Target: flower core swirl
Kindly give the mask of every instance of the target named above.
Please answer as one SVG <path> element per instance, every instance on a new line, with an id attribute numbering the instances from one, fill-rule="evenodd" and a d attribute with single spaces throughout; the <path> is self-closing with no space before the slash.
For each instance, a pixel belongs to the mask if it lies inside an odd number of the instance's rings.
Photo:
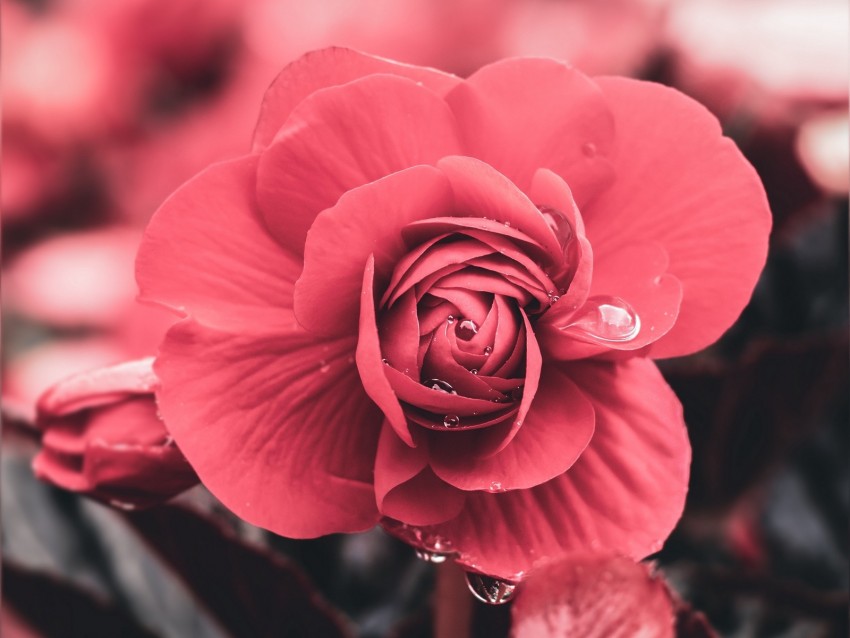
<path id="1" fill-rule="evenodd" d="M 457 225 L 459 218 L 413 223 L 403 232 L 411 251 L 398 262 L 378 306 L 377 323 L 386 375 L 401 402 L 407 421 L 437 431 L 463 431 L 493 426 L 513 419 L 517 413 L 526 383 L 526 348 L 530 323 L 548 310 L 569 287 L 578 261 L 578 248 L 572 224 L 562 212 L 546 206 L 540 210 L 563 250 L 557 256 L 543 252 L 534 240 L 508 223 L 479 218 L 474 226 L 459 226 L 446 233 L 444 226 Z"/>

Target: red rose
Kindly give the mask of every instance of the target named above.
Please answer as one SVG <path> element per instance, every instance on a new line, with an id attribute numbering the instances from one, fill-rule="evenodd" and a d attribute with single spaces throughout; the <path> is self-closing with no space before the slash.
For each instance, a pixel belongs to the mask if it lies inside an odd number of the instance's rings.
<path id="1" fill-rule="evenodd" d="M 337 48 L 307 55 L 283 70 L 265 97 L 251 155 L 207 169 L 175 193 L 152 219 L 139 253 L 136 270 L 143 298 L 177 309 L 186 317 L 168 333 L 156 363 L 159 405 L 169 429 L 204 483 L 240 517 L 283 535 L 299 537 L 368 529 L 377 522 L 425 551 L 448 553 L 467 568 L 505 578 L 516 577 L 540 560 L 591 547 L 639 558 L 658 549 L 680 516 L 686 493 L 690 453 L 679 403 L 649 358 L 689 354 L 711 343 L 733 322 L 747 301 L 765 258 L 770 215 L 757 175 L 703 107 L 667 87 L 620 78 L 589 79 L 567 65 L 544 59 L 513 59 L 486 66 L 466 80 Z"/>
<path id="2" fill-rule="evenodd" d="M 131 509 L 159 503 L 197 484 L 197 477 L 166 430 L 158 415 L 153 393 L 157 381 L 150 358 L 74 375 L 57 384 L 43 394 L 38 403 L 37 425 L 43 432 L 41 449 L 32 464 L 37 476 L 67 490 L 83 493 L 120 508 Z"/>

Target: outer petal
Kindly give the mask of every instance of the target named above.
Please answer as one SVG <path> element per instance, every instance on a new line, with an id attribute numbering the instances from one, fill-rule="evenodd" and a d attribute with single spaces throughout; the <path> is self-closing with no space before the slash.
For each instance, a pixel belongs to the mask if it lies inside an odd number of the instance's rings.
<path id="1" fill-rule="evenodd" d="M 317 342 L 297 326 L 290 313 L 290 328 L 276 333 L 231 335 L 210 329 L 188 319 L 170 329 L 155 367 L 162 384 L 158 395 L 161 411 L 174 438 L 204 483 L 225 505 L 249 522 L 290 537 L 311 537 L 334 532 L 362 531 L 375 524 L 378 517 L 372 484 L 372 473 L 381 419 L 379 412 L 364 393 L 353 361 L 354 339 Z"/>
<path id="2" fill-rule="evenodd" d="M 396 434 L 390 424 L 385 424 L 380 435 L 375 467 L 375 488 L 377 504 L 382 514 L 411 525 L 429 525 L 452 519 L 460 513 L 466 498 L 465 494 L 441 481 L 428 467 L 427 446 L 409 447 Z"/>
<path id="3" fill-rule="evenodd" d="M 482 160 L 508 177 L 525 192 L 529 188 L 535 170 L 547 167 L 563 177 L 570 186 L 580 207 L 592 197 L 611 179 L 611 170 L 606 158 L 611 152 L 614 139 L 614 125 L 603 96 L 591 80 L 567 65 L 553 60 L 525 58 L 504 60 L 482 68 L 445 97 L 457 117 L 466 153 Z"/>
<path id="4" fill-rule="evenodd" d="M 555 558 L 570 552 L 598 549 L 641 558 L 659 549 L 683 510 L 687 486 L 690 452 L 680 404 L 652 362 L 645 359 L 631 359 L 623 363 L 589 362 L 569 364 L 570 375 L 592 402 L 596 411 L 596 430 L 590 444 L 567 473 L 537 487 L 500 494 L 471 494 L 460 517 L 433 530 L 449 539 L 461 553 L 459 561 L 485 573 L 510 578 L 529 570 L 537 561 Z"/>
<path id="5" fill-rule="evenodd" d="M 437 476 L 463 490 L 482 490 L 496 492 L 533 487 L 562 474 L 574 463 L 591 439 L 594 429 L 594 411 L 590 402 L 564 372 L 553 368 L 544 368 L 537 393 L 523 424 L 509 445 L 499 452 L 486 458 L 477 457 L 471 448 L 452 445 L 449 434 L 442 436 L 440 441 L 431 446 L 430 462 Z M 468 442 L 474 445 L 475 440 L 465 437 Z"/>
<path id="6" fill-rule="evenodd" d="M 300 262 L 279 246 L 269 235 L 259 217 L 253 196 L 257 157 L 246 157 L 212 166 L 188 182 L 171 196 L 155 214 L 145 233 L 136 262 L 136 275 L 142 301 L 157 302 L 194 317 L 209 326 L 242 329 L 249 326 L 270 329 L 285 322 L 287 316 L 279 308 L 291 307 L 293 284 L 301 268 Z"/>
<path id="7" fill-rule="evenodd" d="M 658 358 L 688 354 L 711 344 L 733 323 L 747 302 L 766 258 L 770 216 L 765 194 L 757 175 L 731 140 L 723 137 L 716 119 L 702 106 L 676 91 L 657 84 L 619 78 L 597 79 L 615 116 L 618 136 L 617 179 L 613 187 L 582 211 L 595 256 L 601 263 L 606 254 L 617 252 L 625 243 L 655 241 L 662 244 L 670 256 L 669 272 L 680 280 L 685 292 L 676 326 L 653 346 L 652 354 Z"/>
<path id="8" fill-rule="evenodd" d="M 408 79 L 387 75 L 375 75 L 317 92 L 302 102 L 293 112 L 270 146 L 262 154 L 258 171 L 257 198 L 271 232 L 284 245 L 298 253 L 302 251 L 306 234 L 317 214 L 334 204 L 346 192 L 400 170 L 421 164 L 434 164 L 443 156 L 459 153 L 454 117 L 444 101 L 432 92 Z"/>
<path id="9" fill-rule="evenodd" d="M 381 505 L 381 514 L 414 525 L 429 525 L 443 522 L 457 516 L 463 508 L 466 498 L 465 493 L 439 479 L 430 468 L 426 468 L 411 480 L 396 487 L 385 496 Z"/>
<path id="10" fill-rule="evenodd" d="M 375 268 L 373 255 L 369 255 L 363 275 L 359 324 L 359 336 L 356 349 L 356 365 L 362 381 L 362 387 L 371 399 L 378 405 L 396 434 L 410 447 L 416 446 L 400 403 L 386 375 L 378 332 L 375 308 L 374 289 Z"/>
<path id="11" fill-rule="evenodd" d="M 257 152 L 269 145 L 294 108 L 309 95 L 318 90 L 347 83 L 361 77 L 374 74 L 392 74 L 408 78 L 422 84 L 441 96 L 462 81 L 455 76 L 434 69 L 405 64 L 365 54 L 354 50 L 336 47 L 331 47 L 306 54 L 284 68 L 271 84 L 264 97 L 254 136 L 253 151 Z"/>
<path id="12" fill-rule="evenodd" d="M 374 253 L 377 284 L 383 287 L 389 280 L 389 275 L 394 264 L 407 250 L 401 235 L 401 228 L 412 221 L 444 214 L 451 206 L 452 200 L 447 180 L 435 167 L 417 166 L 389 176 L 346 193 L 335 206 L 319 215 L 309 232 L 305 253 L 304 271 L 295 286 L 295 311 L 300 323 L 311 332 L 322 335 L 356 334 L 363 270 L 370 253 Z"/>
<path id="13" fill-rule="evenodd" d="M 570 314 L 583 305 L 589 293 L 593 271 L 593 253 L 591 244 L 587 239 L 583 219 L 575 203 L 570 188 L 559 175 L 547 169 L 541 169 L 535 172 L 529 192 L 529 195 L 537 206 L 548 206 L 560 211 L 573 223 L 574 241 L 578 242 L 573 253 L 577 260 L 569 288 L 556 304 L 547 312 L 547 321 L 553 321 L 556 317 L 560 319 Z"/>

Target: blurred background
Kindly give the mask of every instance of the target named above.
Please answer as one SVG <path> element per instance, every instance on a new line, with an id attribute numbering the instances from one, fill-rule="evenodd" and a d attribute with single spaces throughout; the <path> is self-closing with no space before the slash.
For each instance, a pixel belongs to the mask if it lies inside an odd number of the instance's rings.
<path id="1" fill-rule="evenodd" d="M 29 426 L 36 397 L 56 380 L 77 371 L 154 353 L 168 321 L 159 311 L 134 304 L 133 256 L 145 223 L 167 195 L 207 164 L 246 153 L 264 89 L 287 62 L 311 49 L 337 44 L 466 76 L 482 64 L 509 55 L 544 55 L 568 60 L 588 74 L 622 74 L 672 85 L 708 105 L 757 169 L 767 190 L 775 220 L 769 260 L 750 306 L 723 340 L 704 353 L 660 364 L 684 405 L 694 452 L 691 492 L 684 517 L 657 560 L 678 593 L 704 613 L 721 637 L 847 637 L 850 482 L 848 419 L 848 86 L 850 6 L 841 0 L 317 0 L 2 0 L 2 246 L 3 360 L 2 532 L 4 636 L 429 636 L 433 566 L 416 560 L 411 550 L 380 532 L 307 541 L 285 540 L 239 522 L 199 487 L 165 507 L 143 512 L 121 512 L 36 481 L 29 466 L 39 439 Z M 490 638 L 508 635 L 509 609 L 481 607 L 475 610 L 475 631 Z"/>

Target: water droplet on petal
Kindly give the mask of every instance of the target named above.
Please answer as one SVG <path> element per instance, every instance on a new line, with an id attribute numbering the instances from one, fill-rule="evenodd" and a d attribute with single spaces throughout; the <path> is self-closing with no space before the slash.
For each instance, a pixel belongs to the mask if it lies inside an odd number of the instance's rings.
<path id="1" fill-rule="evenodd" d="M 556 302 L 560 300 L 560 296 L 556 295 L 553 295 L 549 296 L 549 301 L 550 305 L 552 305 L 556 303 Z"/>
<path id="2" fill-rule="evenodd" d="M 633 340 L 638 334 L 640 330 L 640 319 L 638 315 L 628 302 L 618 297 L 601 295 L 590 298 L 579 312 L 576 319 L 567 328 L 581 332 L 598 341 L 617 342 L 624 342 Z"/>
<path id="3" fill-rule="evenodd" d="M 389 365 L 389 363 L 388 359 L 384 358 L 382 358 L 381 361 L 384 365 Z"/>
<path id="4" fill-rule="evenodd" d="M 455 415 L 446 415 L 443 420 L 443 426 L 447 428 L 453 428 L 457 427 L 460 423 L 459 417 Z"/>
<path id="5" fill-rule="evenodd" d="M 478 375 L 479 371 L 478 369 L 470 369 L 470 373 L 474 375 Z"/>
<path id="6" fill-rule="evenodd" d="M 582 152 L 586 157 L 591 158 L 596 156 L 597 152 L 597 148 L 595 144 L 591 142 L 588 142 L 583 144 L 581 148 Z"/>
<path id="7" fill-rule="evenodd" d="M 517 585 L 515 583 L 490 577 L 482 574 L 467 572 L 466 577 L 468 588 L 475 597 L 486 604 L 497 605 L 504 604 L 512 599 L 516 590 Z"/>
<path id="8" fill-rule="evenodd" d="M 466 341 L 470 340 L 478 333 L 478 327 L 476 323 L 471 320 L 466 319 L 459 322 L 456 328 L 456 334 L 459 339 Z"/>
<path id="9" fill-rule="evenodd" d="M 489 356 L 493 351 L 493 349 L 491 346 L 487 346 L 486 348 L 485 346 L 483 353 L 485 356 Z"/>
<path id="10" fill-rule="evenodd" d="M 428 551 L 423 549 L 416 549 L 415 553 L 418 559 L 435 564 L 440 564 L 446 561 L 448 555 L 440 553 Z"/>
<path id="11" fill-rule="evenodd" d="M 446 318 L 447 323 L 449 324 L 453 324 L 455 321 L 455 317 L 452 315 L 448 315 Z"/>
<path id="12" fill-rule="evenodd" d="M 549 206 L 541 205 L 538 209 L 555 236 L 563 250 L 566 252 L 574 238 L 575 233 L 572 225 L 564 213 L 559 210 Z"/>
<path id="13" fill-rule="evenodd" d="M 492 493 L 497 493 L 507 491 L 503 487 L 501 482 L 494 481 L 489 485 L 488 491 Z"/>
<path id="14" fill-rule="evenodd" d="M 504 224 L 504 226 L 510 228 L 511 226 L 511 222 L 509 221 L 505 221 Z"/>
<path id="15" fill-rule="evenodd" d="M 448 382 L 438 379 L 429 379 L 422 384 L 430 388 L 433 390 L 449 394 L 457 394 L 453 387 Z"/>

